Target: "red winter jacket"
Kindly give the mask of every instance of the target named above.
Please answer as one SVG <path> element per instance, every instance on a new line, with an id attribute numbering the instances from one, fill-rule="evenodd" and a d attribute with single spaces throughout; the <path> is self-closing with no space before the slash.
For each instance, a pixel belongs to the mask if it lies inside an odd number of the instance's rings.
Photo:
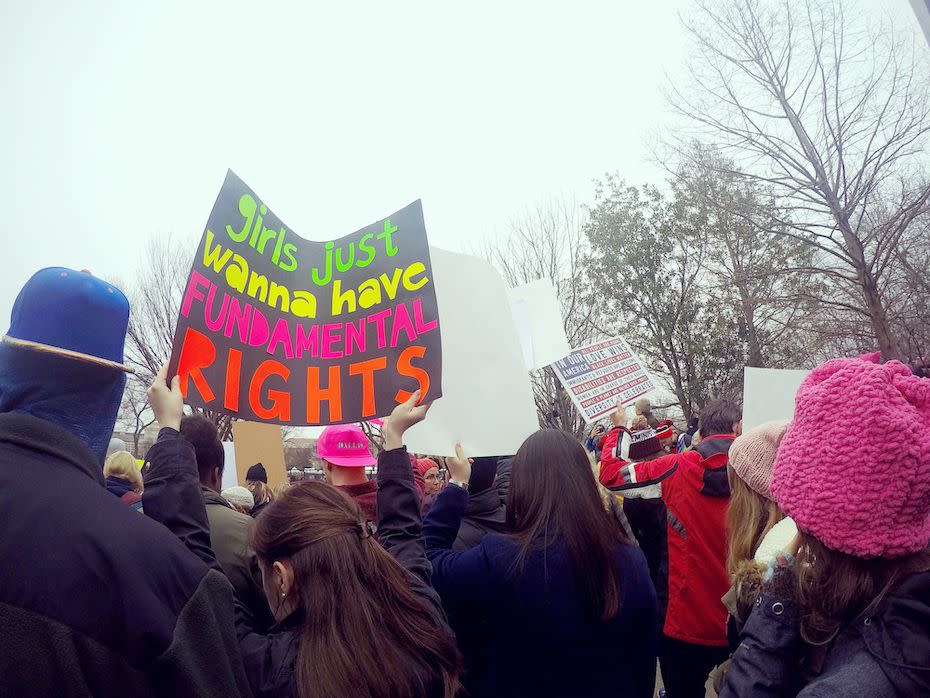
<path id="1" fill-rule="evenodd" d="M 730 587 L 726 569 L 726 512 L 730 493 L 727 475 L 728 450 L 735 436 L 729 435 L 713 435 L 703 439 L 694 450 L 637 463 L 626 463 L 621 460 L 602 462 L 600 482 L 609 489 L 618 491 L 662 482 L 662 493 L 668 512 L 669 596 L 664 632 L 668 636 L 688 643 L 722 647 L 727 645 L 726 628 L 727 612 L 720 599 Z"/>

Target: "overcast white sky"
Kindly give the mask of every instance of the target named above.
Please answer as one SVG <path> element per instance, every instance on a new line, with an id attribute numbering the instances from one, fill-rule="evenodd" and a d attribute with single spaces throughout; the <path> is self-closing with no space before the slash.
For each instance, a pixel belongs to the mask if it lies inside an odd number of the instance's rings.
<path id="1" fill-rule="evenodd" d="M 422 197 L 431 243 L 452 250 L 465 250 L 469 242 L 504 231 L 509 220 L 547 195 L 564 194 L 589 201 L 592 180 L 613 169 L 632 181 L 660 179 L 645 144 L 665 117 L 661 87 L 666 69 L 675 75 L 683 61 L 683 38 L 675 13 L 690 6 L 688 0 L 652 2 L 374 2 L 356 3 L 156 2 L 53 2 L 5 0 L 0 4 L 0 87 L 4 103 L 0 116 L 0 209 L 3 213 L 3 272 L 0 276 L 0 323 L 5 323 L 15 295 L 28 276 L 42 266 L 88 267 L 98 276 L 131 279 L 147 236 L 172 234 L 189 240 L 192 254 L 227 168 L 232 167 L 299 235 L 319 239 L 337 238 Z M 906 0 L 868 0 L 872 4 L 909 11 Z"/>

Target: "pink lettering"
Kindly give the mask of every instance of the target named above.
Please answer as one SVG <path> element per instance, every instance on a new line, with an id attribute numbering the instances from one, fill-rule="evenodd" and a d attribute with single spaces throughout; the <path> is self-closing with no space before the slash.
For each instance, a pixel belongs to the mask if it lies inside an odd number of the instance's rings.
<path id="1" fill-rule="evenodd" d="M 366 318 L 360 318 L 357 325 L 348 321 L 345 326 L 345 341 L 346 347 L 345 352 L 347 356 L 353 353 L 353 345 L 355 346 L 355 350 L 361 353 L 365 353 L 366 341 L 366 335 L 365 331 L 366 325 Z"/>
<path id="2" fill-rule="evenodd" d="M 394 310 L 394 317 L 392 325 L 391 340 L 390 346 L 393 348 L 397 346 L 400 332 L 405 330 L 409 342 L 415 341 L 416 336 L 410 316 L 404 303 L 400 303 Z"/>
<path id="3" fill-rule="evenodd" d="M 322 327 L 322 349 L 321 358 L 341 358 L 343 355 L 343 351 L 333 349 L 331 345 L 335 342 L 341 341 L 342 337 L 338 334 L 342 329 L 343 325 L 339 322 L 334 324 L 324 324 Z"/>
<path id="4" fill-rule="evenodd" d="M 209 329 L 214 332 L 218 332 L 222 330 L 230 298 L 228 294 L 224 293 L 220 310 L 215 320 L 211 318 L 210 310 L 213 306 L 217 290 L 217 286 L 211 283 L 207 296 L 204 315 L 206 324 Z"/>
<path id="5" fill-rule="evenodd" d="M 413 301 L 413 308 L 414 322 L 417 335 L 421 335 L 425 333 L 433 330 L 438 327 L 438 320 L 432 320 L 428 322 L 424 322 L 423 318 L 422 299 L 418 298 Z"/>
<path id="6" fill-rule="evenodd" d="M 369 315 L 367 319 L 369 323 L 373 322 L 376 324 L 377 338 L 377 345 L 380 350 L 386 347 L 385 326 L 384 322 L 385 318 L 391 314 L 392 310 L 388 309 Z"/>
<path id="7" fill-rule="evenodd" d="M 259 346 L 264 344 L 268 341 L 270 330 L 269 325 L 266 318 L 257 308 L 253 308 L 251 328 L 249 333 L 248 344 L 251 346 Z"/>
<path id="8" fill-rule="evenodd" d="M 309 351 L 311 357 L 315 357 L 319 356 L 319 329 L 318 325 L 311 325 L 308 331 L 303 324 L 298 324 L 296 332 L 296 347 L 295 352 L 297 358 L 302 358 L 304 352 Z"/>
<path id="9" fill-rule="evenodd" d="M 274 355 L 276 348 L 278 344 L 283 344 L 286 358 L 290 359 L 294 357 L 294 351 L 291 340 L 290 329 L 285 318 L 280 318 L 276 324 L 267 348 L 268 353 Z"/>
<path id="10" fill-rule="evenodd" d="M 204 276 L 197 271 L 193 271 L 186 289 L 181 308 L 181 314 L 188 318 L 193 299 L 204 301 L 204 294 L 198 288 L 212 286 L 211 282 Z"/>
<path id="11" fill-rule="evenodd" d="M 236 298 L 230 297 L 229 308 L 224 331 L 224 335 L 228 338 L 232 337 L 233 327 L 235 324 L 240 342 L 244 343 L 247 341 L 248 331 L 252 311 L 252 307 L 249 303 L 242 306 Z"/>

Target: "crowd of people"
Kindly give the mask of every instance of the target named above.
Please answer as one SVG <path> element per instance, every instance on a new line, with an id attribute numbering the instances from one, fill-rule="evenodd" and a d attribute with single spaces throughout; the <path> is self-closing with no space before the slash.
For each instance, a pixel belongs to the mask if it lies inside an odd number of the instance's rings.
<path id="1" fill-rule="evenodd" d="M 545 429 L 528 436 L 516 453 L 470 458 L 458 444 L 444 461 L 407 452 L 406 431 L 430 416 L 417 391 L 384 421 L 376 457 L 358 425 L 330 426 L 317 443 L 326 481 L 302 481 L 274 492 L 261 463 L 248 469 L 245 486 L 222 489 L 224 451 L 213 422 L 202 414 L 186 414 L 178 378 L 161 369 L 147 393 L 160 430 L 141 471 L 132 455 L 110 443 L 127 371 L 122 354 L 130 306 L 119 289 L 86 273 L 56 268 L 38 271 L 21 291 L 0 348 L 0 508 L 5 526 L 0 541 L 0 696 L 258 696 L 425 697 L 482 696 L 653 697 L 658 689 L 666 696 L 930 696 L 930 382 L 899 363 L 874 356 L 831 359 L 811 372 L 797 393 L 794 419 L 743 430 L 741 407 L 728 399 L 713 400 L 681 431 L 640 400 L 631 414 L 619 404 L 607 427 L 594 427 L 583 443 L 567 432 Z"/>

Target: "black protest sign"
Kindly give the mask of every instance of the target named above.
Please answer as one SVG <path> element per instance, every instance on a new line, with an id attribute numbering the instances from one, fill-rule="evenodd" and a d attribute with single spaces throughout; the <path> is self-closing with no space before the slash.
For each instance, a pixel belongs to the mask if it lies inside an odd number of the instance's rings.
<path id="1" fill-rule="evenodd" d="M 324 242 L 305 241 L 284 224 L 251 189 L 230 170 L 212 210 L 183 295 L 169 369 L 177 371 L 187 403 L 252 421 L 299 425 L 346 423 L 384 416 L 418 388 L 429 401 L 441 396 L 441 335 L 427 238 L 419 200 L 350 235 Z"/>

